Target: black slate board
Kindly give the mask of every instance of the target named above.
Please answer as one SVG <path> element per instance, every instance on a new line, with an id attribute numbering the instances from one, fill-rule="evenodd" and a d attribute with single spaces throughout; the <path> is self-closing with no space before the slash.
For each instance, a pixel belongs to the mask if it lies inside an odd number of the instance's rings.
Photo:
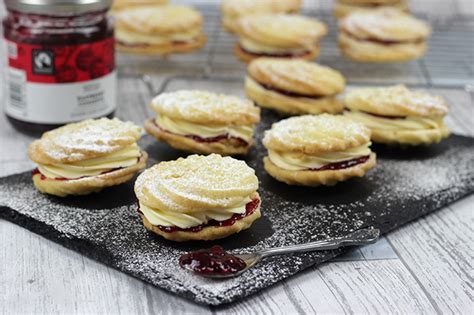
<path id="1" fill-rule="evenodd" d="M 201 303 L 215 305 L 231 302 L 258 291 L 307 267 L 318 264 L 346 251 L 345 249 L 277 258 L 265 261 L 238 278 L 227 280 L 211 280 L 198 277 L 180 269 L 177 264 L 178 257 L 186 251 L 218 244 L 236 252 L 246 252 L 268 247 L 288 245 L 340 235 L 365 226 L 376 226 L 386 233 L 391 230 L 474 192 L 474 138 L 453 135 L 442 143 L 428 147 L 414 148 L 389 148 L 382 146 L 373 146 L 378 155 L 378 166 L 361 179 L 353 179 L 332 187 L 308 188 L 288 186 L 274 180 L 264 172 L 261 160 L 266 153 L 258 139 L 256 147 L 246 159 L 250 166 L 254 167 L 260 180 L 260 189 L 263 217 L 248 230 L 220 241 L 182 244 L 172 243 L 147 232 L 143 227 L 136 212 L 136 202 L 131 183 L 108 189 L 101 193 L 82 197 L 59 198 L 42 195 L 32 186 L 30 172 L 0 178 L 0 217 L 20 225 L 47 238 L 150 283 Z M 184 155 L 146 136 L 141 141 L 142 147 L 146 149 L 152 158 L 159 161 L 173 159 Z M 279 117 L 265 111 L 265 119 L 258 129 L 258 136 Z"/>

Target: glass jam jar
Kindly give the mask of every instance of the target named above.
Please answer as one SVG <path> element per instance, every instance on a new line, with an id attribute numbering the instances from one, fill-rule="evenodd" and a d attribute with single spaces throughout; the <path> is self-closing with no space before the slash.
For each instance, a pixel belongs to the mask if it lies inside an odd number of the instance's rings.
<path id="1" fill-rule="evenodd" d="M 116 107 L 116 77 L 113 24 L 107 13 L 113 0 L 5 0 L 7 14 L 3 21 L 3 29 L 5 52 L 5 101 L 4 111 L 9 120 L 16 128 L 29 133 L 36 133 L 51 129 L 70 122 L 113 115 Z"/>

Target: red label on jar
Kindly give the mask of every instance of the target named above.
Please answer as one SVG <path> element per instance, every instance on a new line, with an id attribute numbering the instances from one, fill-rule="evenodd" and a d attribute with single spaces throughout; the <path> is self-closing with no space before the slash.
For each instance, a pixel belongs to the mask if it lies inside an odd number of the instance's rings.
<path id="1" fill-rule="evenodd" d="M 107 38 L 103 40 L 85 44 L 56 46 L 52 45 L 51 46 L 17 43 L 7 40 L 6 39 L 8 64 L 11 68 L 15 68 L 25 72 L 27 82 L 48 83 L 67 83 L 88 81 L 102 77 L 110 73 L 115 69 L 114 38 Z"/>

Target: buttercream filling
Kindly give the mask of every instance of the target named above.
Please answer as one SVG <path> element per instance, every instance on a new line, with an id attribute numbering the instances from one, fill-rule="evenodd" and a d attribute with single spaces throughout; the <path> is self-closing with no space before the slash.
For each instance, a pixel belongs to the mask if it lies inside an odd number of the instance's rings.
<path id="1" fill-rule="evenodd" d="M 241 215 L 246 213 L 246 205 L 252 201 L 249 195 L 230 207 L 198 212 L 178 212 L 164 211 L 139 202 L 140 210 L 148 221 L 155 226 L 172 227 L 176 226 L 182 229 L 186 229 L 201 225 L 204 225 L 213 220 L 220 222 L 225 221 L 229 219 L 236 214 L 240 214 Z"/>
<path id="2" fill-rule="evenodd" d="M 383 117 L 359 111 L 348 111 L 344 114 L 361 123 L 362 123 L 371 129 L 382 130 L 418 130 L 435 129 L 442 128 L 443 124 L 443 117 L 431 117 L 411 116 L 407 116 L 403 118 L 398 117 L 394 118 Z"/>
<path id="3" fill-rule="evenodd" d="M 379 38 L 368 37 L 362 38 L 355 35 L 347 30 L 342 30 L 343 33 L 352 38 L 358 41 L 363 41 L 370 42 L 383 45 L 389 45 L 410 44 L 419 44 L 425 41 L 423 38 L 414 39 L 410 40 L 403 40 L 405 41 L 398 40 L 378 39 Z"/>
<path id="4" fill-rule="evenodd" d="M 307 49 L 300 47 L 294 48 L 280 47 L 272 46 L 256 42 L 253 40 L 244 37 L 240 37 L 240 46 L 246 51 L 257 54 L 276 54 L 274 55 L 283 54 L 301 54 L 309 52 Z"/>
<path id="5" fill-rule="evenodd" d="M 280 152 L 269 149 L 268 154 L 269 159 L 277 166 L 283 169 L 292 171 L 313 170 L 324 168 L 325 166 L 346 161 L 355 160 L 364 157 L 369 156 L 371 153 L 370 147 L 371 143 L 369 142 L 363 145 L 343 151 L 333 152 L 326 152 L 315 155 L 310 155 L 302 153 L 288 152 Z"/>
<path id="6" fill-rule="evenodd" d="M 250 143 L 252 139 L 254 130 L 254 125 L 203 125 L 194 123 L 187 121 L 171 118 L 164 115 L 158 115 L 155 121 L 158 127 L 159 127 L 166 131 L 179 135 L 186 136 L 197 136 L 201 138 L 214 138 L 224 136 L 228 137 L 228 136 L 244 140 L 245 142 Z"/>
<path id="7" fill-rule="evenodd" d="M 267 90 L 276 93 L 286 95 L 284 96 L 303 98 L 315 100 L 313 99 L 320 99 L 326 96 L 317 95 L 301 94 L 303 93 L 294 92 L 282 89 L 268 84 L 262 83 L 249 76 L 246 79 L 246 84 L 252 87 L 262 90 Z"/>
<path id="8" fill-rule="evenodd" d="M 201 31 L 200 29 L 192 30 L 187 32 L 179 33 L 175 33 L 168 35 L 154 35 L 142 33 L 131 31 L 127 29 L 121 28 L 116 28 L 115 34 L 117 41 L 126 45 L 154 45 L 167 44 L 171 42 L 182 43 L 186 43 L 195 41 L 200 35 Z"/>
<path id="9" fill-rule="evenodd" d="M 47 164 L 39 164 L 38 169 L 41 174 L 47 178 L 52 179 L 77 179 L 85 177 L 96 176 L 113 170 L 132 166 L 138 163 L 138 161 L 141 155 L 140 149 L 136 143 L 121 150 L 117 151 L 105 156 L 69 163 Z"/>

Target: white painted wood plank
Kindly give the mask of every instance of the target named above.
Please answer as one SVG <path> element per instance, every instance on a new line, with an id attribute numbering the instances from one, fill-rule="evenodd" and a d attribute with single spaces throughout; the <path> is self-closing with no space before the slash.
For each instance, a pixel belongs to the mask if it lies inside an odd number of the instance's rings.
<path id="1" fill-rule="evenodd" d="M 9 223 L 0 220 L 0 241 L 2 245 L 0 251 L 0 261 L 5 262 L 0 268 L 0 313 L 34 312 L 39 313 L 174 313 L 194 313 L 207 312 L 207 308 L 200 307 L 83 257 Z M 322 313 L 357 312 L 387 312 L 414 311 L 434 312 L 434 308 L 428 304 L 419 289 L 419 284 L 429 287 L 428 293 L 443 289 L 444 281 L 436 279 L 440 272 L 434 270 L 441 264 L 442 280 L 450 279 L 459 271 L 470 272 L 473 266 L 459 265 L 454 258 L 445 263 L 443 254 L 430 261 L 431 252 L 402 253 L 403 260 L 426 260 L 433 262 L 424 269 L 404 270 L 399 261 L 379 262 L 341 262 L 328 264 L 317 270 L 310 270 L 232 306 L 217 310 L 241 314 L 314 312 Z M 26 156 L 26 146 L 32 139 L 13 131 L 0 114 L 0 174 L 4 175 L 28 169 L 31 165 Z M 136 98 L 132 93 L 144 94 L 142 85 L 137 84 L 123 90 L 131 92 L 121 96 L 118 116 L 131 119 L 137 123 L 150 112 L 139 105 L 148 100 L 148 95 Z M 440 247 L 452 242 L 451 246 L 468 241 L 466 236 L 458 235 L 453 239 L 445 239 L 453 230 L 438 227 L 443 221 L 431 222 L 433 235 L 419 234 L 419 245 L 412 247 L 415 251 L 437 233 L 435 239 Z M 430 297 L 437 309 L 457 309 L 453 305 L 470 305 L 472 310 L 472 302 L 463 297 L 461 301 L 453 299 L 452 295 L 458 295 L 457 287 L 448 286 L 451 290 L 440 291 L 448 297 Z M 458 108 L 452 108 L 457 118 L 452 120 L 453 127 L 461 131 L 470 130 L 465 126 L 460 129 L 459 119 L 465 121 L 469 117 L 469 107 L 461 106 L 458 114 Z M 395 240 L 410 241 L 412 230 L 403 230 L 389 237 L 395 249 L 403 248 Z M 469 10 L 473 8 L 470 0 L 463 0 L 461 5 Z M 372 288 L 373 282 L 378 283 L 390 283 L 385 291 L 380 284 Z M 454 250 L 450 254 L 456 258 L 463 256 Z M 466 201 L 463 207 L 472 207 L 473 201 Z M 406 300 L 412 293 L 416 302 Z M 464 217 L 454 223 L 454 230 Z M 366 295 L 363 290 L 367 290 L 376 295 Z M 472 244 L 472 229 L 467 232 L 470 238 Z M 466 282 L 455 282 L 463 288 Z M 456 213 L 458 205 L 451 207 Z M 324 8 L 331 5 L 324 1 Z M 28 296 L 28 303 L 23 302 Z M 387 308 L 387 303 L 394 308 Z"/>
<path id="2" fill-rule="evenodd" d="M 387 314 L 391 313 L 408 314 L 433 313 L 435 310 L 426 296 L 413 277 L 399 260 L 382 260 L 376 261 L 334 262 L 328 263 L 317 269 L 320 276 L 330 289 L 346 313 L 373 314 Z M 309 289 L 306 293 L 308 298 L 314 300 L 318 298 L 318 291 Z"/>
<path id="3" fill-rule="evenodd" d="M 47 314 L 56 313 L 93 314 L 97 313 L 106 314 L 154 314 L 158 313 L 169 314 L 179 314 L 187 312 L 194 314 L 205 314 L 210 313 L 208 307 L 198 305 L 190 301 L 180 298 L 85 257 L 6 221 L 0 220 L 0 262 L 0 313 L 17 314 L 38 313 Z"/>
<path id="4" fill-rule="evenodd" d="M 319 276 L 317 271 L 311 268 L 279 283 L 258 294 L 250 296 L 243 301 L 234 303 L 228 305 L 212 308 L 219 314 L 259 314 L 263 315 L 268 314 L 307 314 L 324 313 L 328 312 L 333 313 L 341 313 L 345 310 L 339 306 L 339 302 Z"/>
<path id="5" fill-rule="evenodd" d="M 442 313 L 466 314 L 472 311 L 474 306 L 472 285 L 473 281 L 472 274 L 474 234 L 472 229 L 474 221 L 474 214 L 473 209 L 474 195 L 467 198 L 431 215 L 427 216 L 391 233 L 387 237 L 405 266 L 409 269 L 422 287 L 432 303 L 436 307 L 436 311 Z"/>

